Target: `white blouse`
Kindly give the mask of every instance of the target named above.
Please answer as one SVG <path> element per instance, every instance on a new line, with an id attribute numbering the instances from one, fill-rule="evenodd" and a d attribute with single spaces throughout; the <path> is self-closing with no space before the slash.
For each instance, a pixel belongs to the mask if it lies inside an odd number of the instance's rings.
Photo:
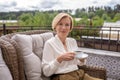
<path id="1" fill-rule="evenodd" d="M 56 36 L 51 38 L 52 39 L 47 40 L 44 47 L 42 61 L 43 72 L 45 76 L 51 76 L 53 74 L 58 74 L 67 73 L 78 69 L 77 65 L 82 65 L 85 63 L 79 62 L 81 61 L 75 58 L 72 60 L 68 61 L 64 61 L 60 63 L 55 59 L 61 54 L 65 53 L 66 51 L 64 48 L 64 47 L 61 41 L 57 35 Z M 67 48 L 69 52 L 72 51 L 76 50 L 78 47 L 75 39 L 71 38 L 66 38 L 66 42 Z"/>

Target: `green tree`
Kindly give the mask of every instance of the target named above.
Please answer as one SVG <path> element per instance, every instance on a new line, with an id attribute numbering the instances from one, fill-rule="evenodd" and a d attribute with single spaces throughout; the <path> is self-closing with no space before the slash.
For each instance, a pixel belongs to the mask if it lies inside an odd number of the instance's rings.
<path id="1" fill-rule="evenodd" d="M 95 16 L 93 19 L 93 26 L 97 27 L 98 26 L 102 26 L 104 21 L 103 19 L 98 16 Z"/>
<path id="2" fill-rule="evenodd" d="M 114 17 L 113 21 L 115 22 L 119 20 L 120 20 L 120 13 L 117 13 Z"/>
<path id="3" fill-rule="evenodd" d="M 88 18 L 91 19 L 95 16 L 95 13 L 93 12 L 89 12 L 88 14 Z"/>
<path id="4" fill-rule="evenodd" d="M 32 26 L 33 24 L 34 19 L 33 21 L 33 15 L 30 13 L 23 13 L 20 17 L 19 15 L 19 19 L 18 17 L 20 25 L 23 26 Z"/>
<path id="5" fill-rule="evenodd" d="M 88 18 L 83 18 L 79 21 L 79 25 L 81 25 L 88 26 L 89 24 Z"/>
<path id="6" fill-rule="evenodd" d="M 114 11 L 116 12 L 120 12 L 120 4 L 118 4 L 114 6 Z"/>
<path id="7" fill-rule="evenodd" d="M 103 20 L 108 22 L 112 21 L 111 18 L 112 17 L 110 17 L 106 14 L 104 13 L 102 16 L 102 18 Z"/>
<path id="8" fill-rule="evenodd" d="M 103 17 L 101 16 L 105 13 L 103 9 L 99 9 L 96 11 L 96 15 L 98 15 L 99 17 Z"/>

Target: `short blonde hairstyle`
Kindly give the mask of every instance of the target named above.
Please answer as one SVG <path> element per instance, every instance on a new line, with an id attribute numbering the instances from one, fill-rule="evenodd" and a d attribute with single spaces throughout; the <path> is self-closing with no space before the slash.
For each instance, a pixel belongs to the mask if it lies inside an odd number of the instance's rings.
<path id="1" fill-rule="evenodd" d="M 69 14 L 65 13 L 60 13 L 53 19 L 52 24 L 52 28 L 54 31 L 59 21 L 64 17 L 69 17 L 71 21 L 70 30 L 72 30 L 73 26 L 73 19 Z"/>

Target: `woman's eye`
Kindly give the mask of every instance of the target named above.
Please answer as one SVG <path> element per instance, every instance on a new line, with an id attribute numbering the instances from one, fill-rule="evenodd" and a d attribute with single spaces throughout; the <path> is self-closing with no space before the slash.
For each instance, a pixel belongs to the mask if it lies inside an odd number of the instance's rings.
<path id="1" fill-rule="evenodd" d="M 62 23 L 58 24 L 61 25 L 62 25 Z"/>
<path id="2" fill-rule="evenodd" d="M 60 23 L 57 25 L 62 26 L 66 26 L 67 27 L 71 25 L 69 24 L 64 24 Z"/>
<path id="3" fill-rule="evenodd" d="M 65 24 L 65 26 L 70 26 L 70 24 Z"/>

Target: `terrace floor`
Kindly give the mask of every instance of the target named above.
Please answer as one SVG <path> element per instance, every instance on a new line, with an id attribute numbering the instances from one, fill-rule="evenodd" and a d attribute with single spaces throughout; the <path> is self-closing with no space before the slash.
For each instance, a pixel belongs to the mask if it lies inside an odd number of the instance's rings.
<path id="1" fill-rule="evenodd" d="M 79 50 L 84 52 L 88 54 L 89 56 L 87 59 L 87 65 L 98 66 L 105 67 L 107 71 L 107 80 L 120 80 L 120 52 L 116 52 L 110 51 L 101 50 L 86 48 L 81 48 L 80 46 Z"/>

